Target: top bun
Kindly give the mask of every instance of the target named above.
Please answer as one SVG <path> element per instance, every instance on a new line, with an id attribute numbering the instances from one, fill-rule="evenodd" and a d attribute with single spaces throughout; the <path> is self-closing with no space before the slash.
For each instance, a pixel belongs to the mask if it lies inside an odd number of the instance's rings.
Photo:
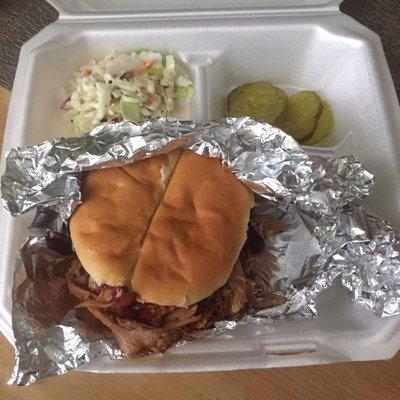
<path id="1" fill-rule="evenodd" d="M 73 245 L 84 268 L 98 284 L 129 287 L 136 293 L 141 301 L 174 306 L 187 306 L 203 299 L 225 284 L 246 239 L 250 210 L 254 203 L 253 194 L 230 171 L 223 167 L 219 159 L 200 156 L 190 150 L 179 150 L 135 163 L 127 166 L 89 171 L 85 175 L 82 186 L 83 201 L 70 218 L 70 228 Z"/>

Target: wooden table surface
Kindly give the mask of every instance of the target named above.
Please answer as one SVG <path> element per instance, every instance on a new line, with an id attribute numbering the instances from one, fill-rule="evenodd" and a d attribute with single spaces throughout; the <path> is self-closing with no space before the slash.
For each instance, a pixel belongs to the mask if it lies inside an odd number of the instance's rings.
<path id="1" fill-rule="evenodd" d="M 5 383 L 9 377 L 14 363 L 14 352 L 12 347 L 0 333 L 0 400 L 28 399 L 33 400 L 78 400 L 103 399 L 118 400 L 122 399 L 199 400 L 259 400 L 294 400 L 298 399 L 307 400 L 319 399 L 324 400 L 400 400 L 400 352 L 392 360 L 369 362 L 356 362 L 317 366 L 223 372 L 168 374 L 98 374 L 71 372 L 62 376 L 46 379 L 26 388 L 9 386 Z M 2 141 L 4 126 L 10 93 L 0 87 L 0 147 Z"/>

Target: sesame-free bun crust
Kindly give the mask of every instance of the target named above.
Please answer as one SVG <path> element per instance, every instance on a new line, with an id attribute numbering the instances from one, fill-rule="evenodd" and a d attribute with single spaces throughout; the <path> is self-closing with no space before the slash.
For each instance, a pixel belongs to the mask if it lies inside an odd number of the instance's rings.
<path id="1" fill-rule="evenodd" d="M 129 286 L 144 301 L 162 305 L 185 306 L 195 303 L 210 295 L 227 281 L 246 238 L 250 210 L 254 202 L 253 194 L 224 167 L 219 160 L 198 155 L 188 150 L 174 152 L 137 162 L 128 166 L 90 171 L 85 174 L 82 186 L 83 202 L 70 218 L 70 228 L 73 245 L 83 266 L 96 282 L 114 286 Z"/>

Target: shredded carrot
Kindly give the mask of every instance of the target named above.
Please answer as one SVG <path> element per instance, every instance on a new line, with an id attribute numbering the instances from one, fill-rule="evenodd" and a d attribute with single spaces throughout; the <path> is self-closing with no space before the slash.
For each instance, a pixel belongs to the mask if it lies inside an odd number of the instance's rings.
<path id="1" fill-rule="evenodd" d="M 142 65 L 139 67 L 133 70 L 132 72 L 134 76 L 139 75 L 141 73 L 145 70 L 149 68 L 154 62 L 154 60 L 145 60 Z"/>
<path id="2" fill-rule="evenodd" d="M 84 69 L 82 72 L 82 76 L 85 77 L 90 75 L 91 74 L 91 70 L 89 69 Z"/>
<path id="3" fill-rule="evenodd" d="M 147 93 L 145 94 L 147 98 L 148 99 L 147 104 L 151 105 L 152 103 L 156 101 L 156 97 L 150 93 Z"/>

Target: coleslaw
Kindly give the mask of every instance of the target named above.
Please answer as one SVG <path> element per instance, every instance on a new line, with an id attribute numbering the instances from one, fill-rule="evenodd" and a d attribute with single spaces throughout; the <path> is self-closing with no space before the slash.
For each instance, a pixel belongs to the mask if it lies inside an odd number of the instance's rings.
<path id="1" fill-rule="evenodd" d="M 179 104 L 184 104 L 191 100 L 193 93 L 193 83 L 184 69 L 176 63 L 173 55 L 164 55 L 160 53 L 139 49 L 129 54 L 121 52 L 113 51 L 108 54 L 101 60 L 97 61 L 93 59 L 74 74 L 68 85 L 67 91 L 69 96 L 62 108 L 74 134 L 81 134 L 103 123 L 117 122 L 124 119 L 135 123 L 139 123 L 154 118 L 170 116 Z"/>

